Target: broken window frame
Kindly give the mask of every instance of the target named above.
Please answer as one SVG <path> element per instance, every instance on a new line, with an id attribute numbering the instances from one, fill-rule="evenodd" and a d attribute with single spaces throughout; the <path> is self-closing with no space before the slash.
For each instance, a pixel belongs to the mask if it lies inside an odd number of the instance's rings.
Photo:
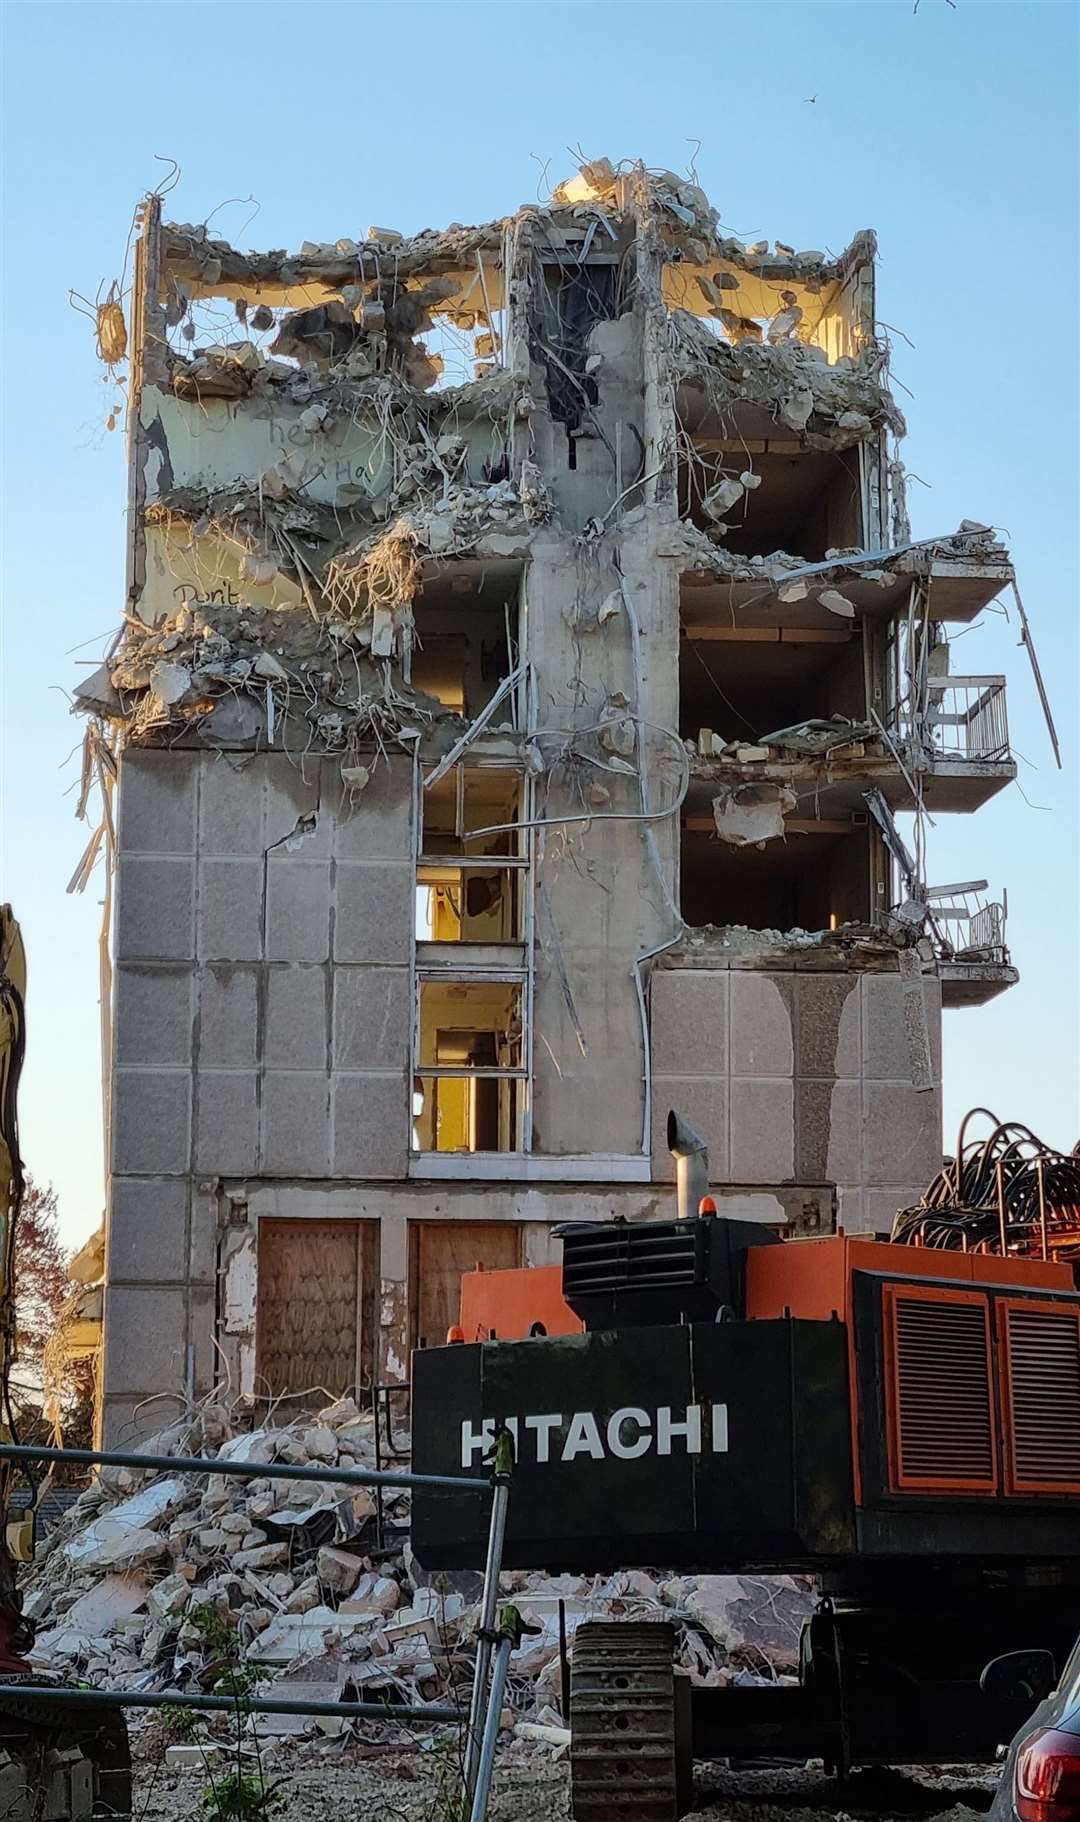
<path id="1" fill-rule="evenodd" d="M 474 969 L 418 963 L 415 969 L 411 1080 L 415 1088 L 416 1081 L 516 1081 L 522 1083 L 521 1103 L 515 1114 L 519 1127 L 520 1144 L 503 1151 L 425 1148 L 415 1145 L 414 1130 L 416 1116 L 410 1101 L 410 1160 L 453 1157 L 471 1160 L 479 1156 L 510 1158 L 524 1155 L 531 1147 L 532 1028 L 530 983 L 531 969 L 525 966 L 503 969 L 486 965 Z M 521 1062 L 518 1066 L 448 1063 L 428 1063 L 422 1059 L 423 988 L 428 984 L 464 987 L 503 986 L 518 990 L 521 1023 L 520 1050 Z"/>
<path id="2" fill-rule="evenodd" d="M 523 1082 L 518 1148 L 504 1152 L 440 1152 L 417 1150 L 413 1143 L 414 1116 L 410 1091 L 408 1115 L 408 1148 L 411 1172 L 422 1175 L 432 1159 L 462 1159 L 464 1171 L 477 1158 L 519 1159 L 531 1155 L 534 1060 L 534 993 L 535 866 L 534 791 L 527 767 L 499 758 L 463 754 L 453 762 L 457 777 L 456 820 L 463 847 L 469 839 L 463 827 L 465 772 L 485 770 L 513 774 L 519 786 L 516 820 L 521 823 L 518 855 L 448 855 L 428 852 L 424 837 L 424 803 L 428 780 L 440 769 L 416 756 L 414 773 L 414 885 L 423 867 L 460 867 L 463 873 L 474 870 L 518 875 L 518 917 L 521 933 L 515 940 L 488 943 L 440 942 L 418 937 L 415 930 L 412 948 L 412 979 L 413 1013 L 410 1048 L 410 1084 L 420 1077 L 509 1079 Z M 461 985 L 497 982 L 521 986 L 521 1065 L 516 1069 L 422 1065 L 421 1060 L 421 985 L 428 980 Z"/>
<path id="3" fill-rule="evenodd" d="M 449 966 L 466 966 L 469 949 L 500 947 L 518 950 L 531 948 L 533 855 L 533 831 L 523 825 L 517 854 L 475 854 L 433 851 L 425 840 L 425 794 L 429 780 L 437 769 L 418 765 L 415 871 L 417 888 L 423 884 L 419 876 L 424 869 L 459 869 L 462 873 L 475 872 L 522 875 L 517 892 L 517 934 L 508 938 L 474 942 L 462 939 L 439 945 L 436 940 L 413 935 L 416 945 L 423 944 L 425 951 L 435 946 L 446 947 Z M 465 827 L 465 790 L 467 773 L 485 771 L 511 774 L 519 783 L 517 820 L 526 826 L 531 818 L 531 794 L 528 774 L 522 766 L 494 760 L 487 761 L 462 755 L 451 768 L 456 784 L 454 838 L 465 848 L 474 835 Z"/>
<path id="4" fill-rule="evenodd" d="M 520 731 L 525 724 L 527 709 L 526 677 L 523 662 L 526 611 L 523 565 L 515 597 L 503 600 L 503 631 L 507 655 L 507 670 L 496 685 L 489 699 L 473 718 L 473 728 L 481 728 L 500 706 L 504 708 L 506 717 L 515 731 Z M 412 687 L 414 680 L 414 639 L 406 642 L 402 664 L 402 679 Z M 455 629 L 452 612 L 444 615 L 446 622 L 443 630 L 452 633 Z M 423 608 L 423 590 L 416 604 Z"/>

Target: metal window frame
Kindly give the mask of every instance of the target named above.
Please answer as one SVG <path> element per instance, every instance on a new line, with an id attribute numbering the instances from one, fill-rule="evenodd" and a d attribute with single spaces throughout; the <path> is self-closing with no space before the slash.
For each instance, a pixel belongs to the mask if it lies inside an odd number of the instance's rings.
<path id="1" fill-rule="evenodd" d="M 407 1100 L 406 1146 L 410 1174 L 422 1175 L 421 1163 L 436 1157 L 473 1157 L 477 1155 L 414 1150 L 413 1139 L 412 1085 L 418 1077 L 515 1080 L 523 1083 L 519 1148 L 489 1155 L 510 1161 L 530 1157 L 532 1152 L 534 1056 L 536 830 L 523 825 L 524 852 L 514 856 L 436 856 L 424 851 L 423 826 L 425 772 L 436 768 L 423 761 L 418 745 L 414 753 L 413 784 L 413 871 L 414 891 L 421 866 L 447 866 L 522 873 L 522 936 L 509 946 L 524 952 L 524 965 L 469 968 L 467 943 L 433 945 L 445 949 L 445 962 L 419 961 L 414 916 L 410 960 L 410 983 L 413 1011 L 410 1045 L 410 1090 Z M 468 985 L 495 982 L 522 985 L 522 1066 L 512 1070 L 421 1065 L 420 1060 L 420 986 L 426 980 Z M 461 802 L 465 769 L 511 772 L 520 779 L 519 819 L 527 826 L 534 820 L 534 783 L 524 759 L 515 762 L 501 756 L 469 755 L 466 750 L 454 762 L 460 782 L 457 788 Z M 533 693 L 531 668 L 521 660 L 517 720 L 531 722 Z M 524 596 L 519 606 L 519 651 L 525 616 Z"/>

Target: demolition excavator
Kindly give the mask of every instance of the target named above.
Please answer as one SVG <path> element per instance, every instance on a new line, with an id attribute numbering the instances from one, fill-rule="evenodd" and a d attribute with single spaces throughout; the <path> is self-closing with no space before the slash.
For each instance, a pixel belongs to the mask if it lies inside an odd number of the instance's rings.
<path id="1" fill-rule="evenodd" d="M 33 1546 L 33 1506 L 17 1503 L 14 1464 L 0 1461 L 0 1799 L 4 1815 L 41 1816 L 51 1822 L 82 1822 L 83 1818 L 106 1815 L 118 1822 L 131 1815 L 130 1761 L 126 1726 L 121 1709 L 87 1711 L 65 1702 L 63 1686 L 57 1682 L 54 1699 L 21 1697 L 20 1686 L 47 1684 L 50 1680 L 26 1661 L 33 1642 L 33 1627 L 23 1616 L 16 1583 L 16 1563 L 30 1559 Z M 25 1049 L 26 958 L 21 933 L 10 906 L 0 904 L 0 1349 L 0 1440 L 18 1443 L 17 1422 L 11 1396 L 10 1377 L 15 1351 L 19 1219 L 26 1185 L 19 1145 L 17 1096 Z"/>
<path id="2" fill-rule="evenodd" d="M 917 1208 L 901 1215 L 892 1233 L 797 1238 L 714 1212 L 696 1138 L 673 1113 L 668 1124 L 680 1182 L 676 1220 L 564 1225 L 562 1272 L 476 1273 L 463 1289 L 461 1339 L 413 1355 L 414 1468 L 421 1473 L 474 1474 L 500 1432 L 511 1432 L 516 1456 L 503 1559 L 506 1568 L 600 1573 L 660 1564 L 670 1572 L 788 1573 L 813 1577 L 819 1598 L 801 1637 L 799 1678 L 764 1686 L 693 1687 L 673 1669 L 673 1630 L 664 1624 L 579 1624 L 569 1677 L 573 1806 L 578 1822 L 671 1822 L 686 1810 L 692 1758 L 822 1760 L 841 1775 L 856 1764 L 989 1761 L 1031 1710 L 1030 1653 L 1051 1652 L 1060 1670 L 1080 1628 L 1080 1156 L 1051 1153 L 1020 1128 L 998 1126 L 988 1142 L 964 1144 Z M 487 1532 L 483 1496 L 426 1489 L 414 1494 L 412 1547 L 426 1570 L 481 1566 Z"/>

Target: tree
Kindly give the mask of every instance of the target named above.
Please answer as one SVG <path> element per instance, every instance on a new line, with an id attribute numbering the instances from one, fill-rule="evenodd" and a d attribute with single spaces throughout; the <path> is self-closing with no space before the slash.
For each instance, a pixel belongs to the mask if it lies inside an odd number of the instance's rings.
<path id="1" fill-rule="evenodd" d="M 45 1393 L 44 1353 L 59 1313 L 73 1287 L 68 1270 L 68 1259 L 58 1233 L 58 1197 L 51 1186 L 42 1188 L 28 1177 L 15 1234 L 15 1286 L 16 1354 L 10 1387 L 24 1441 L 49 1442 L 53 1427 L 44 1413 Z M 89 1361 L 76 1361 L 64 1375 L 62 1418 L 65 1442 L 72 1446 L 87 1446 L 92 1427 L 93 1383 Z"/>
<path id="2" fill-rule="evenodd" d="M 29 1384 L 32 1376 L 39 1379 L 44 1348 L 70 1286 L 66 1256 L 58 1234 L 58 1199 L 53 1187 L 41 1188 L 28 1177 L 15 1236 L 15 1281 L 18 1381 Z"/>

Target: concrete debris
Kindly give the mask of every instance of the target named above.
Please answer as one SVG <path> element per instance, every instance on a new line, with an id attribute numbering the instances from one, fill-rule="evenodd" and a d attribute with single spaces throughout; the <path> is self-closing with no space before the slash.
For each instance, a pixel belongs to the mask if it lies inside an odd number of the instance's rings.
<path id="1" fill-rule="evenodd" d="M 175 662 L 159 661 L 150 667 L 149 688 L 153 696 L 167 709 L 182 699 L 191 688 L 191 672 L 184 666 Z"/>
<path id="2" fill-rule="evenodd" d="M 796 927 L 787 931 L 771 928 L 755 928 L 740 924 L 718 925 L 704 924 L 687 929 L 677 943 L 667 950 L 657 963 L 660 968 L 691 968 L 714 969 L 719 961 L 765 967 L 817 965 L 828 971 L 835 971 L 839 961 L 857 970 L 896 970 L 898 953 L 921 945 L 921 931 L 895 916 L 883 926 L 851 921 L 832 929 L 809 931 Z"/>
<path id="3" fill-rule="evenodd" d="M 207 1620 L 213 1612 L 234 1625 L 243 1657 L 267 1672 L 266 1693 L 330 1700 L 385 1695 L 410 1701 L 445 1700 L 468 1685 L 480 1611 L 478 1576 L 428 1576 L 408 1548 L 408 1494 L 384 1495 L 385 1546 L 375 1562 L 373 1505 L 360 1531 L 350 1536 L 345 1514 L 353 1489 L 316 1486 L 296 1499 L 297 1484 L 273 1478 L 277 1460 L 374 1466 L 373 1420 L 348 1397 L 292 1424 L 232 1433 L 223 1406 L 206 1406 L 196 1419 L 146 1440 L 148 1451 L 181 1454 L 200 1447 L 223 1460 L 246 1460 L 267 1471 L 250 1481 L 222 1475 L 176 1477 L 125 1469 L 126 1489 L 98 1478 L 80 1496 L 25 1573 L 24 1609 L 39 1625 L 31 1660 L 38 1670 L 70 1677 L 87 1674 L 112 1687 L 165 1689 L 201 1679 L 220 1651 Z M 569 1644 L 584 1619 L 667 1619 L 676 1625 L 679 1663 L 693 1681 L 715 1687 L 747 1673 L 781 1675 L 789 1664 L 800 1613 L 810 1611 L 810 1592 L 788 1578 L 670 1577 L 661 1570 L 633 1570 L 603 1578 L 509 1572 L 502 1587 L 538 1631 L 525 1637 L 514 1656 L 506 1726 L 538 1753 L 565 1746 L 565 1718 L 560 1711 L 559 1609 L 563 1604 Z M 346 1723 L 293 1716 L 260 1718 L 252 1725 L 263 1740 L 347 1729 Z M 122 1533 L 156 1544 L 137 1571 L 117 1574 L 102 1548 Z M 237 1550 L 238 1541 L 277 1524 L 287 1541 Z M 312 1542 L 307 1525 L 316 1512 L 331 1522 L 331 1541 Z M 151 1721 L 132 1715 L 135 1734 Z"/>
<path id="4" fill-rule="evenodd" d="M 680 307 L 669 314 L 674 364 L 682 386 L 704 392 L 710 407 L 718 410 L 739 400 L 764 406 L 791 429 L 803 433 L 807 449 L 842 449 L 864 439 L 870 430 L 889 429 L 899 437 L 906 432 L 903 417 L 882 380 L 879 351 L 869 347 L 857 358 L 845 355 L 830 365 L 823 350 L 793 338 L 763 343 L 761 325 L 731 319 L 731 311 L 721 311 L 721 320 L 733 341 L 720 341 L 704 321 Z"/>
<path id="5" fill-rule="evenodd" d="M 695 776 L 723 776 L 723 770 L 751 765 L 775 763 L 780 760 L 811 760 L 823 756 L 851 759 L 863 757 L 867 752 L 880 756 L 886 750 L 879 731 L 871 722 L 854 722 L 841 715 L 827 720 L 808 720 L 784 729 L 759 735 L 754 741 L 735 739 L 726 741 L 712 729 L 701 727 L 695 740 L 684 743 L 694 763 Z M 701 762 L 720 761 L 722 769 L 702 766 Z"/>
<path id="6" fill-rule="evenodd" d="M 796 808 L 798 801 L 796 793 L 780 784 L 764 784 L 729 785 L 713 796 L 712 807 L 716 832 L 722 840 L 734 847 L 759 846 L 784 835 L 784 816 Z"/>
<path id="7" fill-rule="evenodd" d="M 318 1580 L 330 1593 L 344 1597 L 352 1593 L 363 1572 L 363 1563 L 349 1552 L 329 1546 L 324 1546 L 317 1551 L 316 1568 Z"/>
<path id="8" fill-rule="evenodd" d="M 855 615 L 855 608 L 849 599 L 835 589 L 822 590 L 818 597 L 820 604 L 839 616 L 853 619 Z"/>
<path id="9" fill-rule="evenodd" d="M 720 521 L 741 501 L 746 490 L 744 482 L 730 477 L 724 477 L 711 486 L 702 499 L 702 509 L 710 518 Z"/>
<path id="10" fill-rule="evenodd" d="M 331 623 L 290 609 L 213 602 L 197 608 L 183 606 L 153 627 L 129 620 L 108 667 L 117 707 L 106 704 L 97 685 L 94 708 L 122 724 L 129 740 L 151 739 L 166 727 L 189 729 L 210 745 L 281 744 L 290 749 L 340 753 L 352 788 L 361 789 L 369 774 L 358 755 L 360 740 L 396 741 L 402 729 L 443 716 L 441 705 L 373 665 L 370 622 Z"/>
<path id="11" fill-rule="evenodd" d="M 740 1658 L 748 1668 L 759 1668 L 762 1661 L 774 1673 L 778 1671 L 798 1672 L 801 1627 L 809 1616 L 812 1604 L 805 1585 L 789 1577 L 756 1578 L 734 1575 L 701 1576 L 684 1597 L 686 1610 L 716 1644 Z"/>
<path id="12" fill-rule="evenodd" d="M 759 746 L 795 756 L 810 756 L 858 746 L 875 738 L 874 724 L 867 722 L 855 722 L 839 715 L 829 720 L 811 719 L 759 737 Z"/>
<path id="13" fill-rule="evenodd" d="M 961 533 L 906 543 L 897 549 L 867 552 L 829 550 L 822 561 L 809 564 L 804 557 L 785 551 L 749 556 L 727 550 L 715 542 L 716 531 L 704 532 L 685 519 L 665 533 L 660 554 L 681 557 L 684 571 L 705 573 L 727 581 L 775 582 L 778 599 L 786 604 L 812 597 L 820 601 L 824 591 L 861 582 L 883 590 L 894 586 L 899 575 L 925 574 L 936 560 L 997 564 L 1006 560 L 1006 552 L 993 533 Z M 746 485 L 746 475 L 739 478 Z"/>

